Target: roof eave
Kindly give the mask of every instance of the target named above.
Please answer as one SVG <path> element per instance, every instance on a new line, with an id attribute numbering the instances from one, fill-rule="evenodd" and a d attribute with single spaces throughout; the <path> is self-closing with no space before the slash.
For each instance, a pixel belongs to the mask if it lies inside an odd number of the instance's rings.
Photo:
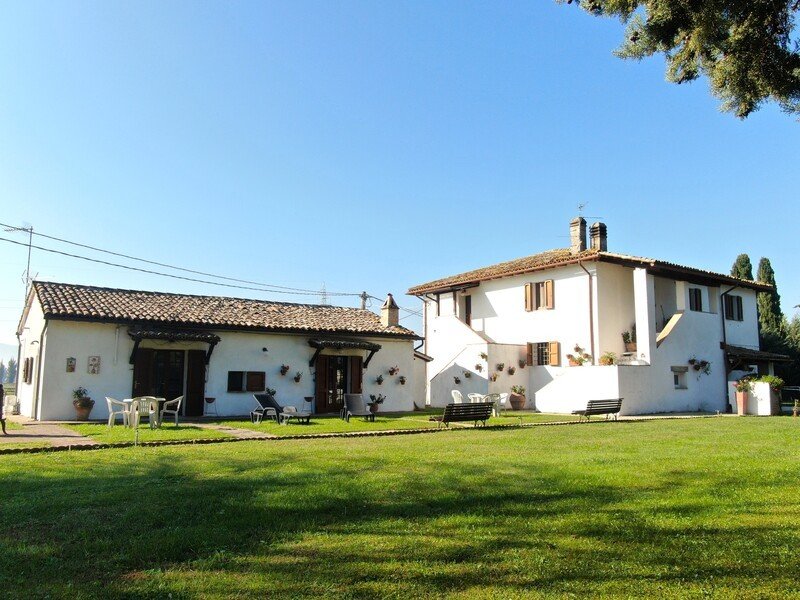
<path id="1" fill-rule="evenodd" d="M 541 266 L 519 269 L 496 275 L 489 276 L 467 281 L 462 283 L 427 287 L 430 284 L 425 284 L 411 288 L 406 293 L 407 295 L 418 296 L 431 293 L 439 293 L 452 291 L 468 287 L 474 287 L 485 281 L 489 281 L 557 268 L 583 262 L 587 262 L 598 261 L 599 254 L 590 254 L 585 256 L 577 257 L 562 261 Z"/>

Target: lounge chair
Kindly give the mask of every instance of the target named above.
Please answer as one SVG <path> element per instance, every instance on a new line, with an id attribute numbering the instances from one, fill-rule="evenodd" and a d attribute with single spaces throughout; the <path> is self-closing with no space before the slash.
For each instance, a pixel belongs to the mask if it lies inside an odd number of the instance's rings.
<path id="1" fill-rule="evenodd" d="M 278 404 L 272 395 L 268 394 L 252 394 L 257 403 L 258 407 L 251 411 L 251 422 L 255 423 L 259 423 L 266 417 L 270 418 L 278 422 L 278 415 L 284 412 L 284 407 Z"/>
<path id="2" fill-rule="evenodd" d="M 463 403 L 463 396 L 461 392 L 457 390 L 452 390 L 451 392 L 452 398 L 454 403 L 459 404 Z"/>
<path id="3" fill-rule="evenodd" d="M 345 405 L 343 411 L 345 421 L 349 422 L 350 417 L 355 416 L 361 417 L 374 422 L 375 416 L 365 404 L 362 394 L 344 394 L 344 403 Z"/>

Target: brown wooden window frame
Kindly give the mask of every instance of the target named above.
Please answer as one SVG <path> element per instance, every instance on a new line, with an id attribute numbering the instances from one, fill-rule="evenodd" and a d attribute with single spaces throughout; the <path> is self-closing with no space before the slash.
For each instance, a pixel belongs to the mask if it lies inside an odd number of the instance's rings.
<path id="1" fill-rule="evenodd" d="M 560 343 L 556 341 L 543 342 L 528 343 L 526 361 L 528 366 L 560 366 Z"/>
<path id="2" fill-rule="evenodd" d="M 525 310 L 529 312 L 537 310 L 549 309 L 554 309 L 554 280 L 550 279 L 544 281 L 525 284 Z"/>
<path id="3" fill-rule="evenodd" d="M 744 320 L 743 315 L 743 298 L 739 295 L 724 295 L 724 308 L 726 320 L 740 321 L 740 322 Z"/>
<path id="4" fill-rule="evenodd" d="M 228 371 L 227 391 L 232 393 L 241 392 L 263 392 L 266 388 L 266 373 L 262 371 Z"/>
<path id="5" fill-rule="evenodd" d="M 688 292 L 689 294 L 689 310 L 696 312 L 703 312 L 702 293 L 702 289 L 697 287 L 690 287 Z"/>

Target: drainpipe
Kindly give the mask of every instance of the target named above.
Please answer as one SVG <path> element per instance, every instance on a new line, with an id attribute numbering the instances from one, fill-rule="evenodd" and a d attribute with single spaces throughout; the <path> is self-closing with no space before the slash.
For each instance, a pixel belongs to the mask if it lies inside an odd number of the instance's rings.
<path id="1" fill-rule="evenodd" d="M 577 263 L 588 276 L 589 288 L 589 317 L 590 339 L 590 347 L 593 364 L 597 364 L 597 358 L 595 355 L 594 322 L 593 313 L 593 282 L 591 273 L 584 267 L 581 261 Z"/>
<path id="2" fill-rule="evenodd" d="M 730 372 L 728 368 L 727 357 L 727 347 L 725 308 L 725 297 L 731 292 L 740 287 L 738 284 L 723 292 L 720 296 L 720 310 L 722 329 L 723 359 L 725 364 L 724 397 L 726 404 L 732 412 L 732 408 L 729 401 L 727 376 Z"/>

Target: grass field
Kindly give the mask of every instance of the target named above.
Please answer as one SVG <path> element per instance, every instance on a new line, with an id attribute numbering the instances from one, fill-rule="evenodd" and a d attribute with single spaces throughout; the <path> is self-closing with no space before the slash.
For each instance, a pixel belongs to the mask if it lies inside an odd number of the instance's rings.
<path id="1" fill-rule="evenodd" d="M 783 598 L 800 595 L 800 493 L 800 424 L 791 418 L 719 418 L 715 419 L 604 423 L 577 426 L 498 430 L 464 430 L 417 436 L 277 441 L 6 456 L 0 462 L 0 589 L 10 597 L 127 598 L 245 598 L 315 596 L 355 598 L 392 597 L 563 597 L 567 596 Z"/>
<path id="2" fill-rule="evenodd" d="M 161 428 L 153 430 L 146 424 L 139 426 L 139 442 L 218 438 L 231 437 L 224 433 L 211 429 L 188 425 L 180 425 L 176 427 L 172 424 L 164 423 Z M 106 424 L 88 423 L 86 424 L 69 424 L 64 426 L 92 439 L 100 443 L 134 442 L 134 429 L 116 425 L 110 428 Z"/>

